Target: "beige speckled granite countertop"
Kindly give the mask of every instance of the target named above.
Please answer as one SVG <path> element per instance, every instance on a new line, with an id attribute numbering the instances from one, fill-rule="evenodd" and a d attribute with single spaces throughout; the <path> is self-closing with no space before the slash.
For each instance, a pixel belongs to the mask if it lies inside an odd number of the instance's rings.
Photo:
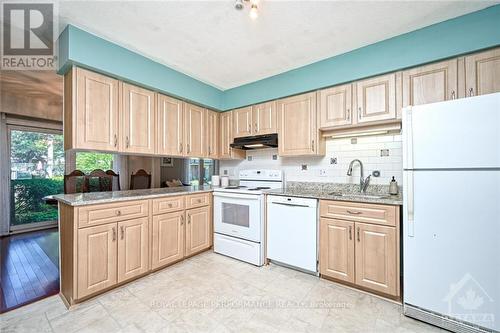
<path id="1" fill-rule="evenodd" d="M 359 194 L 359 185 L 351 184 L 314 183 L 304 182 L 288 182 L 286 188 L 266 190 L 265 193 L 269 195 L 300 197 L 333 200 L 354 202 L 369 203 L 392 205 L 403 205 L 403 200 L 401 190 L 398 195 L 392 195 L 388 194 L 388 186 L 382 185 L 370 185 L 366 194 Z"/>
<path id="2" fill-rule="evenodd" d="M 80 206 L 115 202 L 135 200 L 158 198 L 158 197 L 183 195 L 207 192 L 212 192 L 212 186 L 187 186 L 185 187 L 173 187 L 138 190 L 115 191 L 109 192 L 97 192 L 73 194 L 61 194 L 52 196 L 54 199 L 62 203 L 72 206 Z"/>

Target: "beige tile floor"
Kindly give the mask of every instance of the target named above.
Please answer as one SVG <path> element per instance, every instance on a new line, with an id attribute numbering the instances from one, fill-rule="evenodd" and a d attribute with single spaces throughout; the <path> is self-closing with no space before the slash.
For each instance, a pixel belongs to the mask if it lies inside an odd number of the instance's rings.
<path id="1" fill-rule="evenodd" d="M 206 252 L 83 303 L 69 312 L 57 295 L 0 316 L 0 329 L 1 333 L 16 332 L 187 332 L 385 332 L 440 332 L 439 329 L 403 316 L 399 305 L 296 271 L 274 265 L 259 268 L 210 252 Z"/>

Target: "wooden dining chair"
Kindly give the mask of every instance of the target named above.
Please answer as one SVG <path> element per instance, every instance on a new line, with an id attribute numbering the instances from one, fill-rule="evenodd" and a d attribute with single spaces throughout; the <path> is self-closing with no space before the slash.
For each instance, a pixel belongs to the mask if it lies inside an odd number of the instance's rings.
<path id="1" fill-rule="evenodd" d="M 139 169 L 136 173 L 131 175 L 130 184 L 130 188 L 131 190 L 138 189 L 147 189 L 151 188 L 151 175 L 146 172 L 145 170 L 141 169 Z"/>
<path id="2" fill-rule="evenodd" d="M 88 191 L 86 175 L 82 171 L 78 170 L 75 170 L 70 173 L 64 176 L 64 193 L 66 194 L 83 193 Z"/>
<path id="3" fill-rule="evenodd" d="M 109 175 L 101 169 L 94 169 L 87 177 L 87 184 L 88 192 L 103 192 L 112 191 L 113 180 L 113 176 Z"/>
<path id="4" fill-rule="evenodd" d="M 106 174 L 112 177 L 112 191 L 120 191 L 120 181 L 119 174 L 116 173 L 112 170 L 108 170 L 107 169 Z"/>

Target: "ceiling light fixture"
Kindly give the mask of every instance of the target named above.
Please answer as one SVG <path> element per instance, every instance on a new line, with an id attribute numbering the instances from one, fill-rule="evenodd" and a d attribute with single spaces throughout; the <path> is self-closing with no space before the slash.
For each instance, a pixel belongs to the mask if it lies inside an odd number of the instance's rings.
<path id="1" fill-rule="evenodd" d="M 235 0 L 234 7 L 235 9 L 239 11 L 244 9 L 245 5 L 249 4 L 250 6 L 249 17 L 253 20 L 257 19 L 259 14 L 259 7 L 258 9 L 259 0 Z"/>
<path id="2" fill-rule="evenodd" d="M 250 18 L 254 20 L 258 18 L 258 9 L 257 4 L 252 4 L 251 7 L 249 14 Z"/>

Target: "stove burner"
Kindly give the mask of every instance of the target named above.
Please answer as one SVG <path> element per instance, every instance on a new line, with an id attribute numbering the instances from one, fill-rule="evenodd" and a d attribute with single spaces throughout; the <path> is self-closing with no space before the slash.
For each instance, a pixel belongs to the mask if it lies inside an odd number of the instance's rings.
<path id="1" fill-rule="evenodd" d="M 247 190 L 251 191 L 262 190 L 270 189 L 270 187 L 256 187 L 254 188 L 250 188 Z"/>

